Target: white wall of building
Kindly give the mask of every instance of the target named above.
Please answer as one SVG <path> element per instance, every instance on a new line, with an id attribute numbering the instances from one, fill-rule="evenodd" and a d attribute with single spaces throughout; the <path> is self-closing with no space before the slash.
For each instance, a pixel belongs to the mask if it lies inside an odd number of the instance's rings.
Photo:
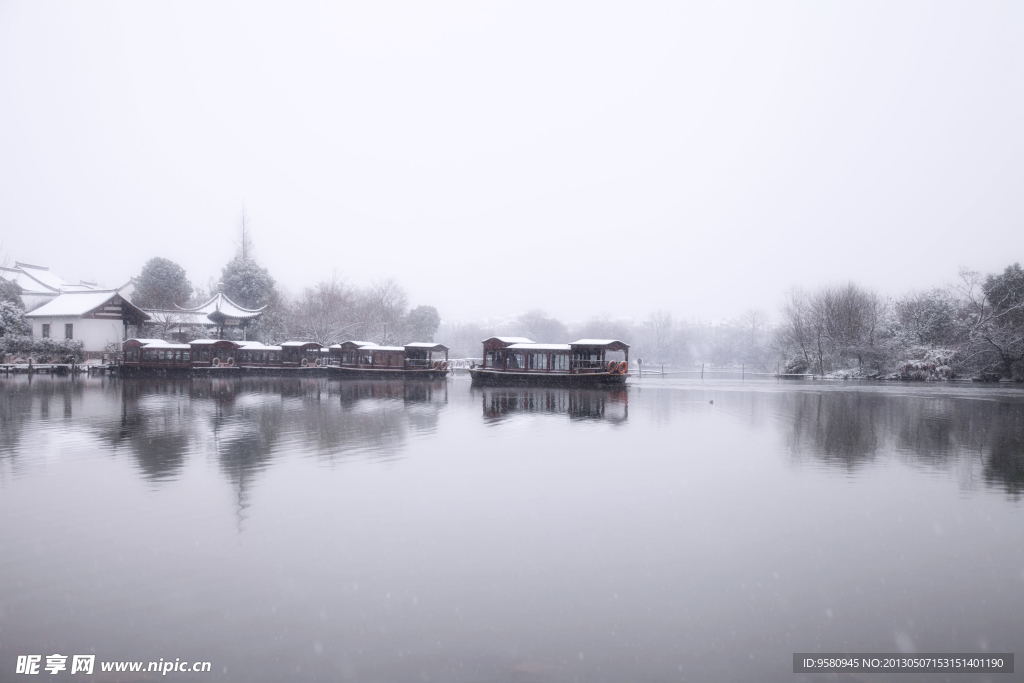
<path id="1" fill-rule="evenodd" d="M 61 340 L 65 338 L 65 324 L 73 324 L 73 339 L 84 342 L 84 352 L 103 352 L 108 343 L 116 343 L 119 350 L 122 341 L 123 331 L 123 324 L 121 320 L 101 319 L 93 319 L 77 317 L 54 317 L 50 318 L 30 318 L 32 326 L 32 336 L 38 338 L 42 338 L 42 324 L 50 324 L 50 338 Z"/>

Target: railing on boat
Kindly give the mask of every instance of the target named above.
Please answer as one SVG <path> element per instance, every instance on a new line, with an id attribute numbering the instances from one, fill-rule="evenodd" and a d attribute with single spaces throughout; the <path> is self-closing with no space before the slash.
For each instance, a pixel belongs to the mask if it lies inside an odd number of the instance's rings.
<path id="1" fill-rule="evenodd" d="M 574 359 L 570 361 L 572 370 L 605 370 L 607 365 L 605 361 L 597 360 L 592 360 Z"/>

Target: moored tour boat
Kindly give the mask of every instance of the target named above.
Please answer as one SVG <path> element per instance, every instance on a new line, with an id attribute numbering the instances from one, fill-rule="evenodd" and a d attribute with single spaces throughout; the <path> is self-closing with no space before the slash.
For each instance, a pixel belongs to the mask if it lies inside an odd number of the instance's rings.
<path id="1" fill-rule="evenodd" d="M 474 382 L 495 384 L 514 383 L 550 383 L 580 385 L 625 383 L 628 370 L 628 345 L 618 340 L 583 339 L 567 344 L 536 343 L 528 339 L 519 337 L 493 337 L 483 341 L 483 365 L 468 369 Z"/>
<path id="2" fill-rule="evenodd" d="M 328 367 L 335 375 L 357 377 L 396 377 L 436 379 L 445 377 L 448 372 L 448 348 L 444 345 L 431 342 L 415 342 L 401 346 L 383 346 L 363 341 L 347 341 L 330 347 Z"/>

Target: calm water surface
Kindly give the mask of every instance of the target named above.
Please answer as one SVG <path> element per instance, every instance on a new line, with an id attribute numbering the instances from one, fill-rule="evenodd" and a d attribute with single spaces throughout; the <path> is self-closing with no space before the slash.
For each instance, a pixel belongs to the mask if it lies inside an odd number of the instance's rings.
<path id="1" fill-rule="evenodd" d="M 434 384 L 313 380 L 122 380 L 19 377 L 0 381 L 0 680 L 13 679 L 17 654 L 95 653 L 98 660 L 209 660 L 211 674 L 94 674 L 90 680 L 371 681 L 817 681 L 791 674 L 792 652 L 1024 652 L 1024 392 L 1011 388 L 645 381 L 614 391 L 473 388 L 462 378 Z M 949 677 L 956 680 L 1021 680 L 1016 676 Z"/>

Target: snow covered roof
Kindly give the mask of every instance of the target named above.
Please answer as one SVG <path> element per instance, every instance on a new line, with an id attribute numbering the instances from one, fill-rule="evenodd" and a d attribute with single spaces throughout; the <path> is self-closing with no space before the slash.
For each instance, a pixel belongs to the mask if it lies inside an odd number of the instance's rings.
<path id="1" fill-rule="evenodd" d="M 405 345 L 405 349 L 442 349 L 446 350 L 449 348 L 439 343 L 427 342 L 413 342 Z"/>
<path id="2" fill-rule="evenodd" d="M 192 308 L 179 307 L 181 311 L 204 314 L 212 320 L 229 318 L 234 319 L 252 319 L 261 315 L 266 306 L 256 309 L 247 309 L 236 304 L 222 293 L 217 293 L 214 297 L 202 305 Z"/>
<path id="3" fill-rule="evenodd" d="M 178 310 L 154 309 L 146 309 L 146 313 L 150 315 L 152 320 L 177 325 L 191 325 L 208 326 L 213 322 L 207 315 L 201 312 L 197 312 Z"/>
<path id="4" fill-rule="evenodd" d="M 339 348 L 343 345 L 347 345 L 349 344 L 354 345 L 358 347 L 375 346 L 377 345 L 375 343 L 366 341 L 349 340 L 332 346 L 331 348 Z"/>
<path id="5" fill-rule="evenodd" d="M 97 283 L 82 280 L 77 284 L 70 284 L 55 274 L 49 271 L 49 267 L 39 266 L 15 261 L 15 267 L 0 267 L 0 278 L 18 284 L 24 294 L 50 294 L 54 295 L 64 292 L 97 291 Z"/>
<path id="6" fill-rule="evenodd" d="M 625 346 L 629 346 L 619 340 L 597 339 L 581 339 L 570 343 L 573 346 L 606 346 L 614 344 L 619 344 Z"/>
<path id="7" fill-rule="evenodd" d="M 281 347 L 300 347 L 308 345 L 317 345 L 317 343 L 313 341 L 286 341 L 281 344 Z"/>
<path id="8" fill-rule="evenodd" d="M 507 349 L 523 350 L 546 351 L 570 351 L 570 344 L 555 344 L 531 343 L 529 344 L 512 344 Z"/>
<path id="9" fill-rule="evenodd" d="M 189 344 L 171 343 L 161 340 L 151 340 L 150 343 L 145 344 L 142 348 L 149 349 L 182 349 L 186 350 L 191 348 Z"/>
<path id="10" fill-rule="evenodd" d="M 76 292 L 63 292 L 50 301 L 30 312 L 26 313 L 26 317 L 73 317 L 82 316 L 99 308 L 116 298 L 122 306 L 127 306 L 134 310 L 142 320 L 149 319 L 149 315 L 120 296 L 116 290 L 91 290 Z"/>
<path id="11" fill-rule="evenodd" d="M 145 345 L 155 343 L 159 343 L 163 341 L 159 339 L 136 338 L 132 338 L 124 341 L 124 343 L 132 342 L 136 342 Z"/>
<path id="12" fill-rule="evenodd" d="M 257 341 L 244 341 L 239 343 L 241 350 L 281 351 L 281 346 L 269 346 Z"/>
<path id="13" fill-rule="evenodd" d="M 258 343 L 256 342 L 235 342 L 230 340 L 212 339 L 195 339 L 190 342 L 191 345 L 211 345 L 225 342 L 236 345 L 242 345 L 248 343 Z"/>
<path id="14" fill-rule="evenodd" d="M 369 346 L 359 347 L 363 350 L 379 351 L 399 351 L 404 352 L 406 347 L 394 346 L 379 346 L 374 344 Z"/>
<path id="15" fill-rule="evenodd" d="M 58 276 L 49 271 L 48 267 L 34 265 L 15 261 L 15 268 L 26 274 L 34 280 L 52 291 L 58 291 L 68 283 Z"/>
<path id="16" fill-rule="evenodd" d="M 0 267 L 0 278 L 18 284 L 24 294 L 56 294 L 60 292 L 60 287 L 66 283 L 44 269 L 38 269 L 34 267 L 27 268 L 20 263 L 16 268 Z M 55 278 L 57 282 L 50 284 Z"/>
<path id="17" fill-rule="evenodd" d="M 525 343 L 531 344 L 535 342 L 527 338 L 523 337 L 500 336 L 496 336 L 482 341 L 485 342 L 491 339 L 495 339 L 504 343 L 510 344 Z"/>

